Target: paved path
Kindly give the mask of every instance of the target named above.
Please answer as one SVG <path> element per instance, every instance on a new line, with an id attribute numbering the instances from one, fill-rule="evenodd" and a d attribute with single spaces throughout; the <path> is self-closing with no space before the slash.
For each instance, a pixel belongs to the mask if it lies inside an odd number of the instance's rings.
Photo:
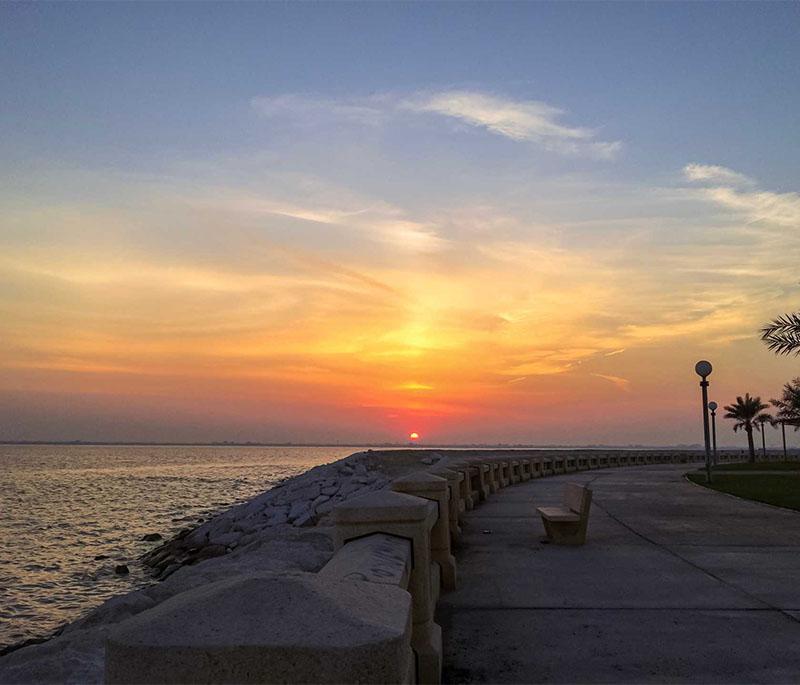
<path id="1" fill-rule="evenodd" d="M 538 682 L 573 683 L 643 682 L 800 683 L 800 513 L 745 501 L 689 484 L 682 477 L 687 465 L 656 465 L 585 472 L 535 480 L 502 490 L 465 516 L 463 545 L 457 552 L 459 589 L 441 597 L 436 619 L 443 627 L 445 682 Z M 560 504 L 561 490 L 566 481 L 591 482 L 594 498 L 586 546 L 564 547 L 541 544 L 544 529 L 533 507 Z"/>

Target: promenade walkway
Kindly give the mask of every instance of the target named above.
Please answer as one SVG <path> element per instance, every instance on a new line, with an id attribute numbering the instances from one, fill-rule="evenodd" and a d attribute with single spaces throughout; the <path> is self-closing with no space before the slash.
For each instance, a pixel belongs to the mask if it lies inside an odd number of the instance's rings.
<path id="1" fill-rule="evenodd" d="M 800 681 L 800 513 L 736 499 L 688 483 L 681 477 L 692 465 L 654 465 L 577 473 L 539 479 L 506 488 L 464 517 L 463 543 L 457 552 L 459 589 L 441 597 L 437 615 L 444 637 L 444 681 L 452 682 L 607 683 L 613 682 L 784 683 Z M 584 547 L 561 547 L 540 543 L 544 531 L 534 506 L 560 504 L 562 486 L 566 481 L 590 483 L 594 493 L 587 543 Z"/>

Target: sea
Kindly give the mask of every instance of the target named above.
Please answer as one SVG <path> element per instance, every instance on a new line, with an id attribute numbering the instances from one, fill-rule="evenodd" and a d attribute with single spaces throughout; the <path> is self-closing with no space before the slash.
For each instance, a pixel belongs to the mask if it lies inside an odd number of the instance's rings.
<path id="1" fill-rule="evenodd" d="M 173 535 L 314 466 L 334 461 L 361 450 L 359 446 L 300 447 L 36 445 L 0 445 L 0 648 L 47 635 L 60 626 L 77 618 L 108 598 L 153 582 L 137 559 L 161 542 L 142 540 L 145 535 L 157 533 L 167 540 Z M 114 571 L 121 565 L 128 566 L 127 575 Z"/>

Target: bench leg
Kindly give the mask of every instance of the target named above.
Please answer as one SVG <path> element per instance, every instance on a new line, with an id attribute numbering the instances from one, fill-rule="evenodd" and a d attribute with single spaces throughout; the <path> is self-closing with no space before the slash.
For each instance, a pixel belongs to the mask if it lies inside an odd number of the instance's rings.
<path id="1" fill-rule="evenodd" d="M 547 520 L 543 515 L 542 520 L 546 533 L 547 537 L 553 544 L 568 545 L 584 545 L 586 538 L 586 526 L 578 522 L 574 523 L 566 522 L 555 522 Z"/>

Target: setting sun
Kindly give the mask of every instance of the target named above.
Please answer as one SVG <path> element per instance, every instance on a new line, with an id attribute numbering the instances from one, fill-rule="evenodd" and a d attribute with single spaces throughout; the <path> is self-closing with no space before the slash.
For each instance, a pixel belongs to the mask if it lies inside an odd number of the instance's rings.
<path id="1" fill-rule="evenodd" d="M 420 437 L 418 433 L 417 432 L 413 432 L 409 434 L 409 439 L 413 441 L 418 440 Z"/>

